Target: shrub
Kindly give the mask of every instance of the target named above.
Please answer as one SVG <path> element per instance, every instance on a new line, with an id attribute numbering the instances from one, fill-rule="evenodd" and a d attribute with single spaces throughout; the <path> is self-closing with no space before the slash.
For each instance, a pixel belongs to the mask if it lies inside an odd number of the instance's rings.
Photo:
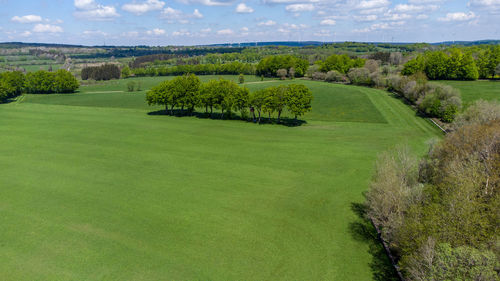
<path id="1" fill-rule="evenodd" d="M 285 80 L 287 75 L 287 70 L 285 69 L 278 69 L 276 73 L 276 74 L 281 80 Z"/>
<path id="2" fill-rule="evenodd" d="M 313 80 L 324 81 L 326 78 L 326 74 L 322 72 L 316 72 L 312 74 L 312 78 Z"/>
<path id="3" fill-rule="evenodd" d="M 370 72 L 368 69 L 364 68 L 352 68 L 348 73 L 348 77 L 350 80 L 352 84 L 369 86 L 373 85 L 373 82 L 370 76 Z"/>
<path id="4" fill-rule="evenodd" d="M 133 81 L 129 81 L 127 84 L 127 89 L 129 92 L 133 92 L 135 89 L 135 84 L 137 84 Z"/>
<path id="5" fill-rule="evenodd" d="M 496 120 L 500 120 L 500 102 L 496 101 L 477 100 L 477 101 L 466 109 L 462 114 L 458 115 L 456 120 L 454 124 L 455 128 L 463 126 L 467 124 L 485 124 L 491 121 Z"/>
<path id="6" fill-rule="evenodd" d="M 346 81 L 346 77 L 339 72 L 335 70 L 330 70 L 332 71 L 327 72 L 325 76 L 325 81 L 330 82 L 344 82 Z"/>

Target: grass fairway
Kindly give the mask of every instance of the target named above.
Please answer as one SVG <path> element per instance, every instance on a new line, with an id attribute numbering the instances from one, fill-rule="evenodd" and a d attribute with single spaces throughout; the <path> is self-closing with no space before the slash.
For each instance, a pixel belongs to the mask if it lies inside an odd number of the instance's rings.
<path id="1" fill-rule="evenodd" d="M 449 85 L 455 88 L 460 90 L 462 99 L 466 107 L 474 101 L 479 99 L 488 100 L 500 100 L 500 81 L 482 80 L 477 81 L 438 81 L 441 83 Z"/>
<path id="2" fill-rule="evenodd" d="M 90 93 L 86 90 L 74 95 L 25 96 L 20 102 L 0 105 L 0 128 L 0 225 L 0 275 L 3 280 L 388 280 L 381 274 L 383 261 L 374 253 L 381 249 L 362 236 L 360 220 L 352 209 L 352 204 L 363 201 L 362 192 L 367 189 L 377 154 L 400 143 L 408 143 L 419 153 L 424 153 L 426 140 L 440 135 L 437 130 L 402 103 L 385 92 L 368 88 L 301 81 L 311 87 L 315 96 L 313 111 L 306 116 L 307 124 L 299 127 L 254 124 L 245 122 L 151 115 L 146 114 L 156 109 L 144 106 L 144 93 Z M 271 82 L 248 84 L 251 89 L 288 82 Z M 109 86 L 106 91 L 120 90 Z"/>

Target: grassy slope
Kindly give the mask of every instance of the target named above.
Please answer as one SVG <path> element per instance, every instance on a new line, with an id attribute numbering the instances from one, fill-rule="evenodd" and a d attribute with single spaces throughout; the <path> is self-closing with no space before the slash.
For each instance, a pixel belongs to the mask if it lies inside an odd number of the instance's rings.
<path id="1" fill-rule="evenodd" d="M 446 84 L 451 86 L 460 90 L 462 99 L 466 106 L 474 101 L 479 99 L 490 100 L 500 100 L 500 81 L 485 81 L 479 80 L 481 81 L 437 81 L 440 83 Z"/>
<path id="2" fill-rule="evenodd" d="M 39 98 L 31 104 L 29 96 L 21 103 L 0 105 L 0 120 L 10 120 L 0 125 L 0 171 L 0 224 L 0 274 L 4 280 L 34 279 L 41 280 L 124 279 L 131 280 L 190 279 L 235 280 L 291 279 L 300 280 L 371 280 L 378 269 L 366 241 L 359 240 L 352 230 L 358 219 L 351 209 L 351 203 L 360 201 L 369 181 L 376 155 L 398 143 L 406 142 L 423 154 L 425 140 L 438 135 L 437 131 L 398 100 L 381 91 L 313 82 L 304 82 L 313 88 L 316 100 L 307 125 L 293 128 L 233 121 L 209 120 L 188 117 L 148 116 L 140 93 L 134 110 L 130 100 L 121 108 L 94 107 L 84 99 L 83 106 L 65 106 L 41 103 Z M 110 94 L 93 95 L 94 105 L 108 104 Z M 64 98 L 79 98 L 75 96 L 43 96 L 52 103 L 63 103 Z M 356 104 L 356 99 L 365 109 L 350 111 L 342 103 Z M 112 94 L 117 104 L 129 94 Z M 347 118 L 361 122 L 343 122 Z M 260 87 L 260 83 L 248 87 Z"/>

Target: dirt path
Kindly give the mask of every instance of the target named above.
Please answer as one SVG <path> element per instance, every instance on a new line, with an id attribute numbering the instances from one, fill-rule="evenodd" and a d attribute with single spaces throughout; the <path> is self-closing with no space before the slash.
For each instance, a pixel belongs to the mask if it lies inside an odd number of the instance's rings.
<path id="1" fill-rule="evenodd" d="M 83 92 L 86 93 L 117 93 L 126 92 L 124 91 L 94 91 L 90 92 Z"/>

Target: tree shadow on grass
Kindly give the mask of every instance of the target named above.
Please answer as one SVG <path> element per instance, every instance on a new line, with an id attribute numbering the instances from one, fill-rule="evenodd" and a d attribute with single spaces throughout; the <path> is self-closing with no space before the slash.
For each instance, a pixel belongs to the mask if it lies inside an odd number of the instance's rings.
<path id="1" fill-rule="evenodd" d="M 357 221 L 349 223 L 349 231 L 351 235 L 355 240 L 367 243 L 369 246 L 369 252 L 372 257 L 372 261 L 370 262 L 370 266 L 373 276 L 373 280 L 380 281 L 398 281 L 399 279 L 396 272 L 389 259 L 383 247 L 375 229 L 366 216 L 366 205 L 359 203 L 351 203 L 351 210 L 358 216 Z"/>
<path id="2" fill-rule="evenodd" d="M 185 110 L 181 111 L 180 109 L 168 110 L 161 110 L 149 112 L 148 111 L 148 115 L 162 115 L 176 117 L 196 117 L 202 119 L 224 120 L 228 120 L 235 121 L 235 120 L 254 123 L 261 125 L 269 124 L 280 125 L 290 127 L 297 127 L 308 123 L 304 120 L 285 117 L 281 118 L 278 124 L 277 119 L 273 118 L 266 118 L 262 117 L 260 123 L 257 122 L 257 120 L 250 117 L 246 118 L 242 118 L 238 115 L 232 113 L 230 118 L 226 113 L 223 115 L 218 112 L 210 114 L 211 113 L 201 113 L 196 111 L 191 113 Z"/>

